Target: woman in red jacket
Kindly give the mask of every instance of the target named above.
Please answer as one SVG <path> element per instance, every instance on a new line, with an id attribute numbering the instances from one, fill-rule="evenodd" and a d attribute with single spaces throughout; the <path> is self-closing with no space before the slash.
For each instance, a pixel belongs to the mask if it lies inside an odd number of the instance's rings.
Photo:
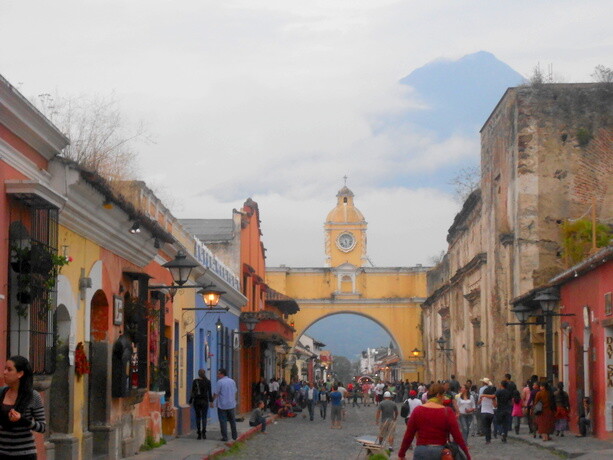
<path id="1" fill-rule="evenodd" d="M 427 403 L 417 407 L 413 410 L 409 418 L 406 431 L 398 454 L 398 458 L 405 458 L 406 451 L 410 448 L 414 438 L 417 434 L 416 446 L 413 457 L 414 460 L 440 460 L 442 451 L 448 439 L 450 434 L 466 455 L 467 459 L 472 460 L 467 446 L 459 429 L 455 413 L 450 408 L 446 408 L 443 404 L 444 388 L 442 384 L 432 384 L 429 389 L 428 396 L 434 396 L 429 398 Z"/>

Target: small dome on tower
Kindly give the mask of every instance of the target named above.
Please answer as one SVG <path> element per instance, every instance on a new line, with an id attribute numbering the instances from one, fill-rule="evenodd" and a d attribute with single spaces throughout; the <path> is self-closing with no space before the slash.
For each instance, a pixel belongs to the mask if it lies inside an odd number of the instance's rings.
<path id="1" fill-rule="evenodd" d="M 360 211 L 354 206 L 354 194 L 346 185 L 337 192 L 337 205 L 328 215 L 326 219 L 327 222 L 364 222 L 364 217 Z"/>

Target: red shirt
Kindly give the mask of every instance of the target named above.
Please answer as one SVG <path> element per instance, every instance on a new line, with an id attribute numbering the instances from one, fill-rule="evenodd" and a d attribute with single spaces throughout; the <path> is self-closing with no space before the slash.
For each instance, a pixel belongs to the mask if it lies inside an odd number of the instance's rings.
<path id="1" fill-rule="evenodd" d="M 451 433 L 453 440 L 459 445 L 466 454 L 468 460 L 471 460 L 470 454 L 459 428 L 456 416 L 454 412 L 448 408 L 434 408 L 421 406 L 417 406 L 411 413 L 408 422 L 407 427 L 398 455 L 400 458 L 404 458 L 407 450 L 411 445 L 416 434 L 417 436 L 416 445 L 445 445 Z"/>

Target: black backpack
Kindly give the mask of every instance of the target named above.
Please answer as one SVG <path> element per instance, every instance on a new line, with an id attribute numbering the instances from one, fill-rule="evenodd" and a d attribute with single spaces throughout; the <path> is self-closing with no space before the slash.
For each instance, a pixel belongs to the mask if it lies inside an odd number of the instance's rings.
<path id="1" fill-rule="evenodd" d="M 407 399 L 402 405 L 401 407 L 400 414 L 401 417 L 406 418 L 410 415 L 410 410 L 409 399 Z"/>

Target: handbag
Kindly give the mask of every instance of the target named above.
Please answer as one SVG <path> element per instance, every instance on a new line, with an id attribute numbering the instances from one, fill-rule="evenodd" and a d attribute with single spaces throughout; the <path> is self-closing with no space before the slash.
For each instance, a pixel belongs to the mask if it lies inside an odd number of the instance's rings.
<path id="1" fill-rule="evenodd" d="M 534 415 L 541 415 L 543 411 L 543 405 L 542 401 L 538 401 L 534 406 Z"/>
<path id="2" fill-rule="evenodd" d="M 448 440 L 444 446 L 441 452 L 441 460 L 465 460 L 467 459 L 466 455 L 456 442 Z M 445 410 L 451 410 L 450 408 Z"/>
<path id="3" fill-rule="evenodd" d="M 457 443 L 452 441 L 448 441 L 445 445 L 441 453 L 441 460 L 466 460 L 466 456 L 464 452 Z"/>

